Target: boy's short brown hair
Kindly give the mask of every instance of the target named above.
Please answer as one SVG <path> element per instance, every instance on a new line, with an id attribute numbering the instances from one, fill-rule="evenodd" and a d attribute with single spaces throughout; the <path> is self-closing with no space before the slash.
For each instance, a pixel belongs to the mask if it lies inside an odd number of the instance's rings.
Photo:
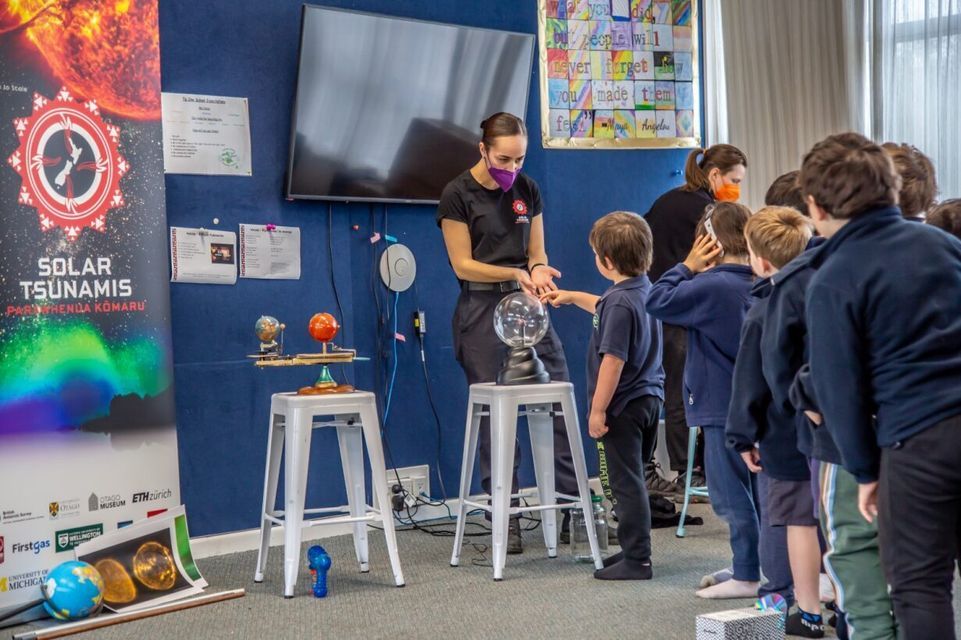
<path id="1" fill-rule="evenodd" d="M 734 202 L 718 202 L 707 206 L 696 228 L 696 237 L 709 234 L 705 222 L 709 219 L 717 240 L 723 249 L 725 254 L 731 256 L 748 256 L 746 241 L 744 237 L 744 228 L 751 215 L 751 211 L 747 206 Z"/>
<path id="2" fill-rule="evenodd" d="M 803 195 L 812 197 L 817 205 L 834 219 L 850 219 L 873 209 L 897 205 L 901 181 L 891 159 L 878 145 L 861 135 L 854 133 L 844 133 L 830 136 L 819 142 L 805 155 L 799 177 Z"/>
<path id="3" fill-rule="evenodd" d="M 931 209 L 927 215 L 926 222 L 931 225 L 939 228 L 961 239 L 961 198 L 947 200 L 940 203 Z"/>
<path id="4" fill-rule="evenodd" d="M 763 208 L 753 215 L 746 224 L 744 232 L 748 245 L 754 254 L 769 261 L 775 268 L 780 269 L 804 251 L 812 235 L 811 222 L 792 207 L 771 206 Z"/>
<path id="5" fill-rule="evenodd" d="M 799 171 L 795 170 L 779 176 L 770 186 L 766 193 L 764 202 L 766 206 L 776 206 L 793 207 L 803 214 L 808 215 L 807 207 L 798 181 Z"/>
<path id="6" fill-rule="evenodd" d="M 916 217 L 924 213 L 933 205 L 937 192 L 936 172 L 930 159 L 914 146 L 906 143 L 900 144 L 888 142 L 882 145 L 882 149 L 890 156 L 901 179 L 902 183 L 899 193 L 899 204 L 904 217 Z"/>
<path id="7" fill-rule="evenodd" d="M 630 277 L 638 276 L 647 272 L 652 264 L 653 241 L 651 229 L 646 221 L 639 215 L 632 212 L 616 211 L 607 214 L 595 222 L 590 233 L 589 242 L 593 250 L 602 260 L 607 259 L 620 274 Z"/>

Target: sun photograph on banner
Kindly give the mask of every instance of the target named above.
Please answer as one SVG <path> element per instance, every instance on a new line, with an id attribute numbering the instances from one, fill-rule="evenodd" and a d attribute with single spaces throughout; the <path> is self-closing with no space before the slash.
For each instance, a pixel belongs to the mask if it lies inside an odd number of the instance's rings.
<path id="1" fill-rule="evenodd" d="M 640 148 L 697 147 L 701 143 L 698 53 L 698 0 L 538 0 L 538 25 L 542 136 L 544 148 Z"/>

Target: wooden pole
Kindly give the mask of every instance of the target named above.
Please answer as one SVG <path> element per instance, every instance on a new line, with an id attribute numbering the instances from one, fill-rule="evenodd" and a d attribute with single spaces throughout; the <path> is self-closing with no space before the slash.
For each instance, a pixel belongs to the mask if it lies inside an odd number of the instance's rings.
<path id="1" fill-rule="evenodd" d="M 14 636 L 14 640 L 45 640 L 64 637 L 91 630 L 187 609 L 242 597 L 246 594 L 244 588 L 203 595 L 132 612 L 100 615 L 94 618 L 23 633 Z"/>

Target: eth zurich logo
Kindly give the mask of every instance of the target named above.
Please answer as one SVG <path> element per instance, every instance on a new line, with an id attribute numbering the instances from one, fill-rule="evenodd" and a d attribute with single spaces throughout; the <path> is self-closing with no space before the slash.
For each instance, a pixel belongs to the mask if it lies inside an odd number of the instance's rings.
<path id="1" fill-rule="evenodd" d="M 94 101 L 76 102 L 66 89 L 62 89 L 52 101 L 35 92 L 33 100 L 33 112 L 30 116 L 14 119 L 15 130 L 20 140 L 19 148 L 8 158 L 8 163 L 22 178 L 18 202 L 37 209 L 42 229 L 63 228 L 69 241 L 75 240 L 84 226 L 104 232 L 106 211 L 125 205 L 119 182 L 131 167 L 118 151 L 120 128 L 104 122 Z"/>

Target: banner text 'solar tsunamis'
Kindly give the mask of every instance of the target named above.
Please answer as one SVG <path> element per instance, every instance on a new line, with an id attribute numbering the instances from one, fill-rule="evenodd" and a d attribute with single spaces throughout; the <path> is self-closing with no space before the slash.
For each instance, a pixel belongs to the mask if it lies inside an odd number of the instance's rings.
<path id="1" fill-rule="evenodd" d="M 19 281 L 24 301 L 49 300 L 80 301 L 90 299 L 113 298 L 129 298 L 134 294 L 130 278 L 117 278 L 113 272 L 111 257 L 95 257 L 85 259 L 40 257 L 37 262 L 38 270 L 38 279 L 33 281 Z M 97 276 L 90 279 L 83 276 Z"/>

